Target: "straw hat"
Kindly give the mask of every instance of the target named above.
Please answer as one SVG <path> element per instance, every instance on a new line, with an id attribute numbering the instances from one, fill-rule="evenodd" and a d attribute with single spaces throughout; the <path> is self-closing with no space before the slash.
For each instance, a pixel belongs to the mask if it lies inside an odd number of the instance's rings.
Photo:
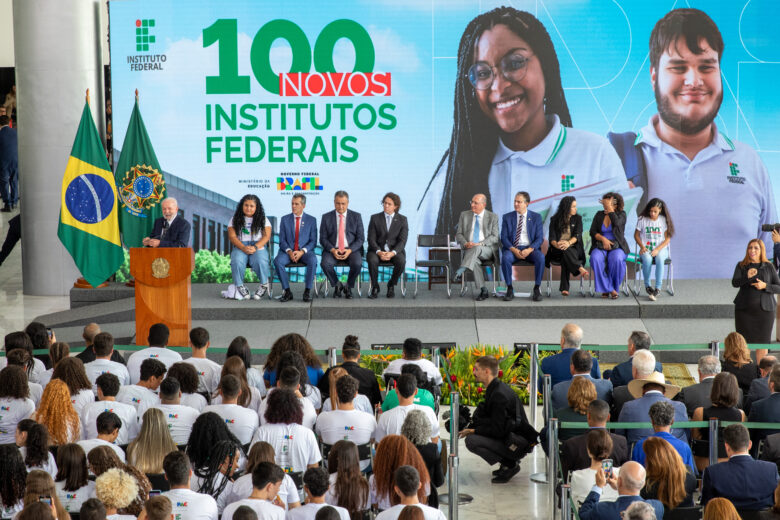
<path id="1" fill-rule="evenodd" d="M 666 383 L 663 373 L 655 371 L 645 378 L 634 379 L 628 383 L 628 391 L 634 398 L 638 398 L 642 397 L 645 384 L 652 383 L 660 385 L 664 387 L 664 396 L 669 399 L 671 399 L 680 392 L 680 387 L 678 386 Z"/>

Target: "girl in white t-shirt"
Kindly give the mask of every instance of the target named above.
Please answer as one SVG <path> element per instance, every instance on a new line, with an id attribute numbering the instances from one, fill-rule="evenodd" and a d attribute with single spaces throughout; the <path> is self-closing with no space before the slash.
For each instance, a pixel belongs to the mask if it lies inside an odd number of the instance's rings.
<path id="1" fill-rule="evenodd" d="M 634 235 L 635 240 L 639 247 L 643 276 L 647 292 L 650 300 L 655 301 L 660 292 L 664 275 L 664 262 L 669 256 L 669 247 L 670 240 L 674 233 L 674 229 L 669 211 L 664 201 L 658 198 L 653 198 L 646 205 L 639 217 Z M 651 275 L 654 259 L 655 261 L 655 287 L 651 287 Z"/>
<path id="2" fill-rule="evenodd" d="M 2 464 L 0 464 L 0 519 L 10 519 L 17 513 L 23 509 L 23 501 L 27 471 L 21 454 L 18 449 L 11 444 L 0 445 L 0 460 L 2 460 Z"/>
<path id="3" fill-rule="evenodd" d="M 55 485 L 60 501 L 68 512 L 78 512 L 85 501 L 95 496 L 95 483 L 89 479 L 86 455 L 82 447 L 77 444 L 70 444 L 59 447 L 57 455 L 58 468 L 55 479 Z"/>
<path id="4" fill-rule="evenodd" d="M 250 293 L 244 285 L 244 278 L 247 265 L 254 271 L 260 281 L 260 285 L 252 297 L 257 300 L 263 297 L 268 291 L 268 280 L 270 271 L 269 256 L 266 246 L 271 236 L 272 230 L 265 216 L 264 208 L 258 197 L 248 193 L 239 202 L 233 216 L 228 224 L 228 237 L 233 247 L 231 254 L 231 271 L 236 290 L 235 298 L 239 300 L 250 299 Z"/>
<path id="5" fill-rule="evenodd" d="M 247 465 L 245 474 L 240 477 L 233 482 L 227 494 L 227 498 L 226 503 L 232 503 L 247 498 L 251 495 L 253 490 L 252 479 L 252 470 L 262 462 L 275 463 L 275 454 L 274 449 L 268 442 L 257 442 L 252 447 L 247 457 Z M 299 493 L 293 480 L 290 475 L 285 473 L 282 483 L 276 498 L 271 501 L 287 510 L 296 508 L 301 505 Z"/>
<path id="6" fill-rule="evenodd" d="M 0 371 L 0 444 L 9 444 L 15 442 L 15 432 L 18 424 L 21 420 L 29 418 L 35 411 L 35 405 L 29 397 L 28 379 L 23 369 L 17 366 L 7 366 Z"/>
<path id="7" fill-rule="evenodd" d="M 23 419 L 17 426 L 15 437 L 15 441 L 23 458 L 28 471 L 35 469 L 39 469 L 49 473 L 53 478 L 57 473 L 58 467 L 51 452 L 49 450 L 49 436 L 46 427 L 30 419 Z"/>

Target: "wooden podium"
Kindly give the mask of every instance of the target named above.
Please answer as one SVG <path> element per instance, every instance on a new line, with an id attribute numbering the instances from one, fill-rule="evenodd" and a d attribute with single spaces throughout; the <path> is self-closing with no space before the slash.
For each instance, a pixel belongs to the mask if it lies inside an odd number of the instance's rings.
<path id="1" fill-rule="evenodd" d="M 170 328 L 169 346 L 187 346 L 189 342 L 189 333 L 191 326 L 191 273 L 194 268 L 194 251 L 190 248 L 130 248 L 130 271 L 135 280 L 136 345 L 148 345 L 148 331 L 154 323 L 164 323 Z"/>

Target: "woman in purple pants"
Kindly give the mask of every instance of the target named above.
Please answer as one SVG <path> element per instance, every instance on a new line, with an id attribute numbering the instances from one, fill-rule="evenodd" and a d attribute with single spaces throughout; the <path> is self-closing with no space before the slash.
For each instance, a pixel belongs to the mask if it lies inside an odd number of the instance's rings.
<path id="1" fill-rule="evenodd" d="M 602 298 L 618 299 L 619 289 L 626 271 L 625 263 L 629 248 L 624 235 L 626 216 L 623 198 L 619 193 L 609 192 L 604 195 L 600 201 L 604 209 L 596 213 L 590 228 L 591 243 L 590 254 L 590 263 L 594 273 L 596 292 L 602 293 Z"/>

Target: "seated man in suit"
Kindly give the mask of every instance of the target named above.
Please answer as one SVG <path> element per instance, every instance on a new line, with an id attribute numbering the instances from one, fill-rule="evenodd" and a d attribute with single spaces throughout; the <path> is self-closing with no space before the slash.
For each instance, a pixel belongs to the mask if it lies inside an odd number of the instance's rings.
<path id="1" fill-rule="evenodd" d="M 541 247 L 544 237 L 542 218 L 538 213 L 528 210 L 530 196 L 528 192 L 520 191 L 515 195 L 514 204 L 515 211 L 503 215 L 501 230 L 501 243 L 502 247 L 501 266 L 507 289 L 504 301 L 511 301 L 514 296 L 512 283 L 513 263 L 517 260 L 524 260 L 534 265 L 535 284 L 532 297 L 533 301 L 542 301 L 540 287 L 544 271 L 544 256 L 541 251 Z"/>
<path id="2" fill-rule="evenodd" d="M 761 510 L 774 505 L 774 492 L 779 480 L 777 466 L 769 462 L 755 460 L 748 454 L 751 447 L 750 434 L 743 424 L 732 424 L 723 429 L 723 435 L 728 461 L 709 466 L 704 470 L 702 482 L 701 504 L 705 506 L 710 499 L 717 497 L 728 498 L 738 510 Z"/>
<path id="3" fill-rule="evenodd" d="M 560 459 L 562 473 L 566 479 L 569 472 L 590 467 L 591 461 L 587 451 L 587 432 L 567 440 L 563 444 L 560 451 Z M 596 399 L 589 404 L 586 417 L 590 429 L 605 429 L 609 418 L 609 406 L 604 400 Z M 615 467 L 619 467 L 630 458 L 625 437 L 610 432 L 613 444 L 612 452 L 610 456 Z"/>
<path id="4" fill-rule="evenodd" d="M 552 356 L 542 359 L 541 366 L 541 373 L 551 375 L 551 388 L 562 381 L 571 380 L 572 376 L 570 369 L 571 359 L 574 352 L 579 349 L 582 342 L 583 334 L 582 330 L 578 325 L 571 323 L 567 323 L 561 331 L 561 352 Z M 597 359 L 593 359 L 593 365 L 590 372 L 592 378 L 597 379 L 601 378 L 598 361 Z M 542 379 L 541 374 L 539 380 L 539 387 L 541 391 Z"/>
<path id="5" fill-rule="evenodd" d="M 644 500 L 639 496 L 641 491 L 645 484 L 646 473 L 644 468 L 636 462 L 630 461 L 622 465 L 618 477 L 607 478 L 603 469 L 597 471 L 595 477 L 595 485 L 580 508 L 579 513 L 580 520 L 622 520 L 621 512 L 625 510 L 633 503 L 639 501 L 645 501 L 653 507 L 657 519 L 662 519 L 664 514 L 664 507 L 660 501 L 654 499 Z M 608 484 L 619 492 L 619 498 L 613 502 L 599 502 L 604 487 Z"/>
<path id="6" fill-rule="evenodd" d="M 476 298 L 477 302 L 488 299 L 489 295 L 484 283 L 484 278 L 481 265 L 481 260 L 494 260 L 499 258 L 498 248 L 500 242 L 498 216 L 486 209 L 487 199 L 484 194 L 475 194 L 470 201 L 471 209 L 465 211 L 460 214 L 456 237 L 456 241 L 464 251 L 460 266 L 453 275 L 453 280 L 458 283 L 467 269 L 473 273 L 475 284 L 480 290 Z"/>
<path id="7" fill-rule="evenodd" d="M 683 403 L 670 400 L 681 390 L 678 386 L 665 383 L 663 373 L 654 372 L 648 376 L 632 380 L 628 385 L 628 390 L 635 399 L 624 404 L 617 421 L 622 422 L 643 422 L 647 421 L 649 410 L 653 404 L 660 401 L 671 403 L 675 410 L 674 421 L 683 422 L 688 420 L 687 412 Z M 616 433 L 625 435 L 629 443 L 635 442 L 654 433 L 652 429 L 647 428 L 643 429 L 616 430 Z M 675 429 L 671 431 L 673 436 L 685 442 L 688 441 L 688 431 L 683 429 Z"/>
<path id="8" fill-rule="evenodd" d="M 597 393 L 598 399 L 611 403 L 612 399 L 612 384 L 609 380 L 603 379 L 594 379 L 590 374 L 593 364 L 593 359 L 589 352 L 578 349 L 576 349 L 571 356 L 570 365 L 570 371 L 572 375 L 572 379 L 557 383 L 552 389 L 552 409 L 555 410 L 568 406 L 567 394 L 574 377 L 584 377 L 590 380 L 594 385 Z"/>
<path id="9" fill-rule="evenodd" d="M 628 360 L 615 366 L 607 377 L 606 370 L 604 378 L 609 378 L 615 388 L 626 385 L 633 379 L 632 370 L 632 359 L 635 353 L 640 350 L 649 350 L 651 343 L 651 339 L 648 333 L 643 331 L 633 331 L 628 339 L 627 347 L 629 358 Z M 664 372 L 660 362 L 656 362 L 655 371 L 660 372 Z"/>
<path id="10" fill-rule="evenodd" d="M 768 385 L 771 392 L 770 396 L 752 403 L 748 419 L 749 422 L 764 422 L 773 423 L 780 422 L 780 365 L 775 365 L 769 376 L 769 381 Z M 778 432 L 778 430 L 754 429 L 751 433 L 751 438 L 754 444 L 756 444 L 767 436 Z"/>
<path id="11" fill-rule="evenodd" d="M 182 217 L 178 217 L 178 204 L 176 199 L 172 197 L 168 197 L 162 201 L 161 206 L 163 216 L 155 220 L 151 235 L 142 240 L 143 245 L 147 247 L 187 247 L 190 241 L 191 231 L 191 225 Z"/>
<path id="12" fill-rule="evenodd" d="M 688 443 L 675 437 L 670 433 L 675 417 L 675 409 L 671 401 L 658 401 L 651 405 L 648 414 L 653 427 L 654 432 L 652 436 L 661 438 L 667 441 L 678 453 L 682 459 L 683 463 L 691 467 L 691 471 L 695 476 L 696 472 L 692 451 Z M 643 449 L 643 445 L 647 437 L 645 437 L 636 442 L 631 459 L 645 466 L 645 453 Z"/>
<path id="13" fill-rule="evenodd" d="M 777 363 L 777 358 L 772 355 L 767 355 L 762 358 L 758 365 L 761 377 L 757 378 L 752 381 L 744 401 L 744 412 L 749 415 L 752 403 L 770 396 L 771 392 L 768 385 L 769 379 L 769 375 L 774 367 Z"/>
<path id="14" fill-rule="evenodd" d="M 408 235 L 408 225 L 406 217 L 397 213 L 401 205 L 400 197 L 396 193 L 388 192 L 383 198 L 383 212 L 372 215 L 369 222 L 368 233 L 368 241 L 369 247 L 366 257 L 372 287 L 368 298 L 375 299 L 379 293 L 378 274 L 378 266 L 380 262 L 393 262 L 393 271 L 390 280 L 387 285 L 387 298 L 394 298 L 394 288 L 405 269 L 405 247 Z"/>
<path id="15" fill-rule="evenodd" d="M 320 231 L 320 243 L 322 247 L 321 266 L 323 272 L 334 289 L 334 299 L 343 295 L 348 299 L 352 298 L 352 289 L 362 269 L 362 260 L 364 236 L 364 229 L 360 213 L 353 211 L 347 211 L 350 197 L 346 191 L 340 190 L 334 194 L 334 211 L 322 215 Z M 339 261 L 347 261 L 349 265 L 348 283 L 346 287 L 338 280 L 335 270 L 335 264 Z"/>
<path id="16" fill-rule="evenodd" d="M 657 365 L 654 355 L 647 348 L 636 352 L 631 360 L 632 366 L 632 374 L 631 379 L 648 377 L 654 372 Z M 620 413 L 624 404 L 634 399 L 628 389 L 628 385 L 623 385 L 619 387 L 613 387 L 613 401 L 611 413 L 612 417 L 616 418 L 620 416 Z"/>
<path id="17" fill-rule="evenodd" d="M 698 367 L 699 383 L 683 388 L 677 398 L 685 404 L 689 418 L 693 415 L 694 410 L 699 407 L 706 408 L 712 406 L 710 395 L 715 377 L 721 370 L 721 364 L 717 357 L 710 355 L 706 355 L 699 358 Z"/>
<path id="18" fill-rule="evenodd" d="M 304 213 L 306 202 L 306 196 L 302 194 L 294 194 L 291 201 L 292 213 L 281 217 L 279 229 L 279 250 L 274 260 L 275 269 L 284 291 L 279 302 L 286 302 L 292 300 L 293 296 L 289 286 L 289 278 L 285 268 L 288 264 L 301 262 L 306 265 L 305 276 L 305 289 L 303 295 L 303 302 L 312 302 L 311 292 L 316 270 L 316 259 L 315 250 L 317 239 L 317 220 L 312 216 Z"/>

